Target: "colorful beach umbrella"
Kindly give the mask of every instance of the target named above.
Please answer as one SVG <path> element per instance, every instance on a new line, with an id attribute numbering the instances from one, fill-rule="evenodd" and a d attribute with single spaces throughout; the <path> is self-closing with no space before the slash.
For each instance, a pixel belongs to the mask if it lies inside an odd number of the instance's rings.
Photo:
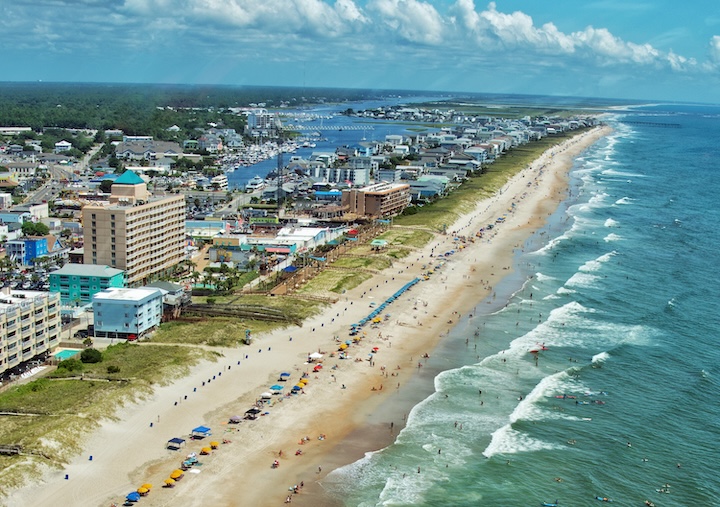
<path id="1" fill-rule="evenodd" d="M 177 469 L 173 471 L 170 476 L 171 479 L 177 479 L 183 476 L 184 474 L 183 470 Z"/>
<path id="2" fill-rule="evenodd" d="M 270 389 L 275 391 L 279 391 L 283 389 L 285 387 L 277 384 L 276 384 L 272 386 L 271 385 Z"/>
<path id="3" fill-rule="evenodd" d="M 280 372 L 280 377 L 289 377 L 291 374 L 288 372 L 282 372 L 281 374 Z"/>
<path id="4" fill-rule="evenodd" d="M 149 489 L 148 489 L 144 487 L 141 487 L 137 489 L 137 493 L 141 494 L 141 495 L 149 492 Z"/>
<path id="5" fill-rule="evenodd" d="M 176 481 L 174 479 L 170 478 L 169 478 L 164 481 L 164 483 L 167 485 L 171 485 L 175 484 Z"/>
<path id="6" fill-rule="evenodd" d="M 141 486 L 141 487 L 149 490 L 153 488 L 152 484 L 148 483 L 146 483 Z"/>

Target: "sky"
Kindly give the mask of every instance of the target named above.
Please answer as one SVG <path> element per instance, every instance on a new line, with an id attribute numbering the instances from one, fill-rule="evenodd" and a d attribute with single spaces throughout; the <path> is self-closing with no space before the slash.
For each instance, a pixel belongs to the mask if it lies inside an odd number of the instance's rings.
<path id="1" fill-rule="evenodd" d="M 428 91 L 537 94 L 661 101 L 720 103 L 720 3 L 716 0 L 502 0 L 491 2 L 467 0 L 0 0 L 0 48 L 5 59 L 0 69 L 0 81 L 90 82 L 203 84 L 389 89 Z"/>

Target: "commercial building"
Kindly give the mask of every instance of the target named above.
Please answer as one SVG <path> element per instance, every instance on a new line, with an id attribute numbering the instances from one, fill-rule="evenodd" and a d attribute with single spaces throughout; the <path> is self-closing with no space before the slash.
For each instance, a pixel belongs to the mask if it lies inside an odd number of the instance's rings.
<path id="1" fill-rule="evenodd" d="M 124 274 L 122 270 L 103 265 L 72 264 L 68 263 L 58 270 L 51 272 L 49 277 L 50 291 L 60 293 L 62 304 L 67 305 L 83 306 L 91 303 L 94 294 L 111 287 L 118 288 L 124 287 Z"/>
<path id="2" fill-rule="evenodd" d="M 94 326 L 94 333 L 96 337 L 105 337 L 134 340 L 140 338 L 160 325 L 163 312 L 163 294 L 160 289 L 143 287 L 131 289 L 119 288 L 107 289 L 98 293 L 93 296 Z"/>
<path id="3" fill-rule="evenodd" d="M 26 362 L 35 359 L 44 359 L 52 348 L 59 344 L 61 332 L 60 295 L 52 292 L 24 291 L 17 291 L 4 288 L 0 290 L 0 375 L 19 366 Z"/>
<path id="4" fill-rule="evenodd" d="M 410 202 L 410 188 L 408 184 L 390 183 L 383 182 L 365 187 L 343 190 L 342 201 L 342 205 L 348 207 L 348 212 L 354 214 L 375 218 L 382 218 L 397 215 L 405 209 Z"/>
<path id="5" fill-rule="evenodd" d="M 182 194 L 163 197 L 153 197 L 147 190 L 146 183 L 132 171 L 126 171 L 112 184 L 109 204 L 90 204 L 83 207 L 84 247 L 84 264 L 107 265 L 124 271 L 127 286 L 136 286 L 152 280 L 166 273 L 184 259 L 185 217 L 185 198 Z"/>

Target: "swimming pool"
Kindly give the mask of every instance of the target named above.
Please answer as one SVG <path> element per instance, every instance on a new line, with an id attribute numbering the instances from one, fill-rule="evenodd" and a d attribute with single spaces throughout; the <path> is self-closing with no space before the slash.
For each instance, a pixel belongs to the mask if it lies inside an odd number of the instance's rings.
<path id="1" fill-rule="evenodd" d="M 78 349 L 65 349 L 60 351 L 59 351 L 53 355 L 53 357 L 59 360 L 65 360 L 70 358 L 76 355 L 82 351 Z"/>

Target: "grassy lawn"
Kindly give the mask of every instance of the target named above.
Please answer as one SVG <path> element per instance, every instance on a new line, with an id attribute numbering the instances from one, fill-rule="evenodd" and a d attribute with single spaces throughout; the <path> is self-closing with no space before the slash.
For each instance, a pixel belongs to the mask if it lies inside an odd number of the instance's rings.
<path id="1" fill-rule="evenodd" d="M 335 296 L 342 293 L 345 290 L 351 290 L 372 277 L 370 273 L 349 271 L 331 270 L 325 270 L 319 274 L 303 286 L 298 292 L 298 294 L 305 294 L 321 296 Z"/>
<path id="2" fill-rule="evenodd" d="M 389 259 L 375 255 L 375 256 L 368 250 L 368 257 L 341 257 L 330 266 L 334 267 L 356 269 L 365 269 L 381 271 L 391 266 Z"/>
<path id="3" fill-rule="evenodd" d="M 420 248 L 427 244 L 433 237 L 433 234 L 427 231 L 420 230 L 416 230 L 396 229 L 391 229 L 378 236 L 378 239 L 384 239 L 392 246 L 404 246 L 414 248 Z"/>

